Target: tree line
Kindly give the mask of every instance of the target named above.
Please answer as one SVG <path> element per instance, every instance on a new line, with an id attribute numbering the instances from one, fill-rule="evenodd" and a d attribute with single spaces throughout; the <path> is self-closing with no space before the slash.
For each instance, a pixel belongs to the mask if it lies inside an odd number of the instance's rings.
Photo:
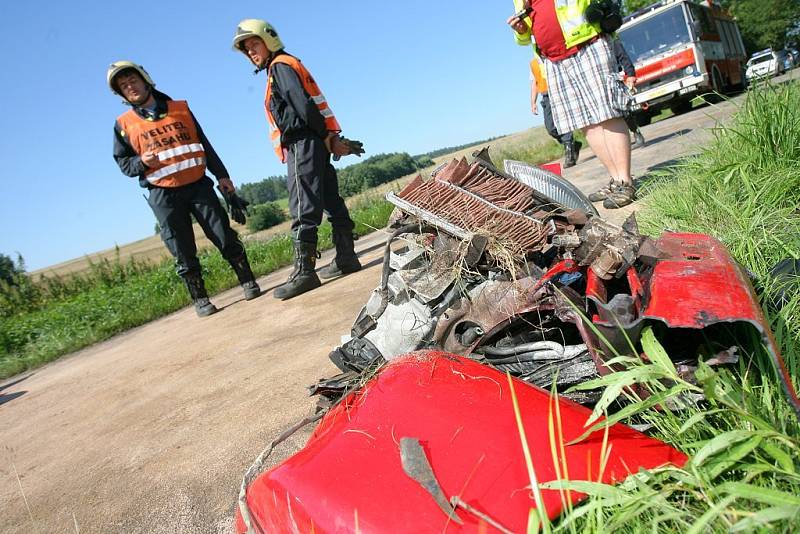
<path id="1" fill-rule="evenodd" d="M 358 194 L 376 186 L 390 182 L 433 164 L 431 157 L 424 155 L 413 157 L 406 153 L 380 154 L 367 158 L 363 161 L 337 170 L 340 195 L 345 198 Z M 286 219 L 285 212 L 275 202 L 289 197 L 286 182 L 286 176 L 271 176 L 257 182 L 242 184 L 238 189 L 239 195 L 251 204 L 248 226 L 253 232 L 276 225 Z"/>

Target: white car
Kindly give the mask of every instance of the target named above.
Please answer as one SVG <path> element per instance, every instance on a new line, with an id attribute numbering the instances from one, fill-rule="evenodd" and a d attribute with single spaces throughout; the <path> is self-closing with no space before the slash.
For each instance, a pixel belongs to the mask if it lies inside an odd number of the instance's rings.
<path id="1" fill-rule="evenodd" d="M 776 52 L 771 49 L 767 49 L 756 53 L 751 56 L 747 63 L 746 70 L 746 77 L 748 81 L 763 78 L 776 76 L 782 74 L 785 70 L 784 59 L 779 52 Z"/>

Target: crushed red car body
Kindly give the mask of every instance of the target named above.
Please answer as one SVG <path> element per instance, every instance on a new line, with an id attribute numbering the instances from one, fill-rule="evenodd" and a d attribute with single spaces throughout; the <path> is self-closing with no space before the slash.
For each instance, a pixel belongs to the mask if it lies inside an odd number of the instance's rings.
<path id="1" fill-rule="evenodd" d="M 800 405 L 748 276 L 719 241 L 707 235 L 665 232 L 657 240 L 641 235 L 633 215 L 620 226 L 602 219 L 580 190 L 554 174 L 508 160 L 503 173 L 481 151 L 473 163 L 455 160 L 436 169 L 430 178 L 417 177 L 404 190 L 386 196 L 397 208 L 392 217 L 380 282 L 330 358 L 344 373 L 311 387 L 331 408 L 303 450 L 262 475 L 263 455 L 246 474 L 240 493 L 237 527 L 240 532 L 426 532 L 524 531 L 534 503 L 505 374 L 514 378 L 537 483 L 555 480 L 618 482 L 638 470 L 667 465 L 682 466 L 687 457 L 665 444 L 620 424 L 608 426 L 605 449 L 602 432 L 565 446 L 584 432 L 589 410 L 603 392 L 584 383 L 619 370 L 609 362 L 616 357 L 643 358 L 642 335 L 648 330 L 664 348 L 681 379 L 692 382 L 699 365 L 728 366 L 764 347 L 772 358 L 788 398 L 800 415 Z M 577 503 L 583 496 L 543 490 L 543 506 L 550 519 L 558 516 L 568 502 Z M 563 429 L 555 432 L 551 418 L 557 406 Z M 650 391 L 637 386 L 631 388 L 643 399 Z"/>
<path id="2" fill-rule="evenodd" d="M 305 448 L 249 485 L 246 498 L 250 524 L 254 532 L 480 532 L 483 519 L 458 509 L 461 525 L 449 519 L 430 494 L 403 471 L 399 442 L 406 437 L 418 438 L 446 497 L 456 496 L 512 532 L 525 532 L 530 508 L 535 506 L 514 414 L 509 384 L 502 373 L 474 361 L 442 352 L 426 352 L 407 355 L 384 367 L 372 380 L 333 409 L 322 420 Z M 547 425 L 555 423 L 555 402 L 549 393 L 518 380 L 514 385 L 538 483 L 562 479 L 616 482 L 639 470 L 671 464 L 682 466 L 687 457 L 669 446 L 618 423 L 609 427 L 607 436 L 600 430 L 577 444 L 563 445 L 581 435 L 591 410 L 567 400 L 558 400 L 562 429 L 561 439 L 551 435 Z M 576 503 L 584 497 L 580 493 L 562 494 L 555 490 L 543 490 L 542 497 L 549 518 L 559 516 L 566 502 Z M 237 531 L 248 532 L 241 515 L 237 516 Z M 614 446 L 604 448 L 604 438 Z"/>

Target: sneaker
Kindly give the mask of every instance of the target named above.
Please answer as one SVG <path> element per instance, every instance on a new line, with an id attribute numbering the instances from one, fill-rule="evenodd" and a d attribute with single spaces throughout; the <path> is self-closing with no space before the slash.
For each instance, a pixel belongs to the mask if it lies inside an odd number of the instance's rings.
<path id="1" fill-rule="evenodd" d="M 633 148 L 637 148 L 644 147 L 646 143 L 646 142 L 641 131 L 642 130 L 637 129 L 634 134 L 634 139 Z"/>
<path id="2" fill-rule="evenodd" d="M 611 191 L 616 185 L 612 179 L 609 183 L 602 188 L 588 195 L 589 200 L 593 202 L 603 201 L 608 197 Z"/>
<path id="3" fill-rule="evenodd" d="M 630 204 L 636 199 L 636 194 L 634 186 L 625 184 L 615 184 L 613 188 L 603 203 L 603 207 L 607 209 L 616 209 Z"/>

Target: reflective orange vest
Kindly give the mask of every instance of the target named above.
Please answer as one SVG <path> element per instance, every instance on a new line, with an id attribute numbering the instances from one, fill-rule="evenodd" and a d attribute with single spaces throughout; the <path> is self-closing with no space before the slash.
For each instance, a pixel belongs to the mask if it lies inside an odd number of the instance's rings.
<path id="1" fill-rule="evenodd" d="M 535 81 L 537 87 L 537 91 L 541 94 L 548 92 L 548 86 L 547 81 L 546 74 L 544 70 L 544 66 L 538 58 L 533 58 L 530 63 L 530 69 Z"/>
<path id="2" fill-rule="evenodd" d="M 127 137 L 131 145 L 137 154 L 141 155 L 148 151 L 154 151 L 158 157 L 158 166 L 145 170 L 145 176 L 148 182 L 159 187 L 178 187 L 198 181 L 204 176 L 206 171 L 205 152 L 198 134 L 196 125 L 186 101 L 167 101 L 167 114 L 153 119 L 144 119 L 132 109 L 121 115 L 117 120 L 123 135 Z"/>
<path id="3" fill-rule="evenodd" d="M 329 132 L 341 133 L 341 128 L 320 89 L 310 73 L 296 57 L 286 54 L 281 54 L 274 58 L 270 66 L 265 96 L 265 110 L 270 126 L 270 135 L 273 147 L 281 162 L 285 162 L 284 148 L 281 142 L 281 133 L 270 111 L 270 104 L 273 80 L 271 73 L 272 64 L 281 63 L 289 65 L 297 74 L 301 81 L 304 88 L 318 108 L 324 119 L 326 127 Z"/>

